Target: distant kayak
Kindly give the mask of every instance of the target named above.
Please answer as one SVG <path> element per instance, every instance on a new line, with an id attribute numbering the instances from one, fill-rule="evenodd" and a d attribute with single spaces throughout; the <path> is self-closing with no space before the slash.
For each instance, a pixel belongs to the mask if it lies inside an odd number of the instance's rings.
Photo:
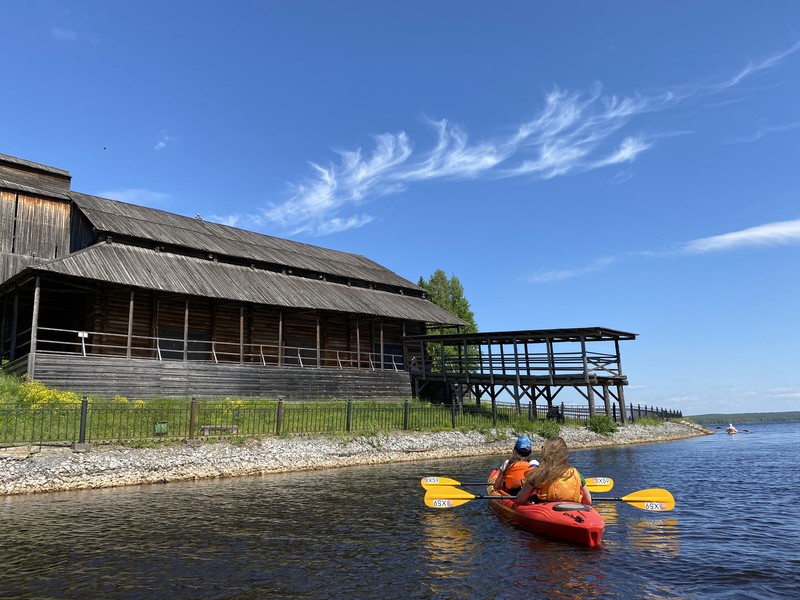
<path id="1" fill-rule="evenodd" d="M 605 521 L 593 507 L 579 503 L 563 501 L 518 504 L 513 497 L 502 491 L 494 490 L 490 484 L 487 490 L 489 494 L 498 496 L 497 500 L 491 500 L 492 508 L 503 517 L 522 528 L 535 533 L 558 539 L 591 547 L 599 547 L 605 527 Z M 490 477 L 491 482 L 497 474 L 497 471 L 493 471 Z"/>

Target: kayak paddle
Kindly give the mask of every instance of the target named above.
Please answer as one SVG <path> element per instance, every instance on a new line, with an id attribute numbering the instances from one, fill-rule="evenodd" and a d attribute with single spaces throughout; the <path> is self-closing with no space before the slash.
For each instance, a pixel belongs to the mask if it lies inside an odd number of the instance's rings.
<path id="1" fill-rule="evenodd" d="M 454 479 L 436 476 L 422 477 L 420 482 L 423 488 L 427 489 L 431 489 L 442 486 L 486 486 L 488 482 L 460 482 Z M 586 478 L 586 487 L 591 492 L 609 492 L 613 487 L 614 483 L 613 479 L 606 477 L 593 477 L 591 478 Z"/>
<path id="2" fill-rule="evenodd" d="M 472 500 L 479 499 L 492 500 L 503 499 L 503 496 L 491 495 L 475 495 L 456 487 L 444 485 L 428 488 L 424 498 L 425 505 L 432 508 L 450 508 L 462 505 Z M 672 510 L 675 505 L 675 501 L 671 493 L 667 490 L 659 488 L 653 488 L 638 491 L 620 498 L 593 498 L 593 501 L 601 502 L 606 501 L 622 501 L 644 510 L 653 511 L 665 511 Z"/>

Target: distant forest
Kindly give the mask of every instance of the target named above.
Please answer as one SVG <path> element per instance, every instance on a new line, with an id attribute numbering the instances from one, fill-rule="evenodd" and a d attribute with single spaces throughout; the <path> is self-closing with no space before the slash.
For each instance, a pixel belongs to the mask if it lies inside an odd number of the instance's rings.
<path id="1" fill-rule="evenodd" d="M 752 413 L 722 414 L 708 414 L 687 416 L 686 418 L 701 425 L 716 424 L 724 424 L 731 423 L 735 424 L 748 423 L 770 423 L 779 422 L 800 421 L 800 411 L 788 411 L 784 412 Z"/>

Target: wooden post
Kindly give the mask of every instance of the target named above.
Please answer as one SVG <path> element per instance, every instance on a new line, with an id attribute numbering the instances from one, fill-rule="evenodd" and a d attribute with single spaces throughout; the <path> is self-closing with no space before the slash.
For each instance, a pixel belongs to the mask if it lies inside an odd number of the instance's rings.
<path id="1" fill-rule="evenodd" d="M 284 311 L 281 309 L 279 312 L 278 335 L 278 366 L 283 366 L 283 340 L 284 318 Z"/>
<path id="2" fill-rule="evenodd" d="M 187 361 L 188 357 L 188 347 L 189 325 L 189 298 L 187 297 L 185 301 L 184 327 L 183 346 L 183 362 Z"/>
<path id="3" fill-rule="evenodd" d="M 357 363 L 356 368 L 361 369 L 361 352 L 360 329 L 360 319 L 356 318 L 356 346 Z"/>
<path id="4" fill-rule="evenodd" d="M 240 305 L 240 312 L 239 325 L 240 329 L 239 334 L 239 361 L 241 365 L 244 361 L 244 324 L 245 320 L 244 315 L 244 305 Z"/>
<path id="5" fill-rule="evenodd" d="M 603 382 L 603 399 L 605 406 L 605 414 L 611 418 L 611 401 L 609 391 L 609 386 L 608 382 Z"/>
<path id="6" fill-rule="evenodd" d="M 129 307 L 127 341 L 126 357 L 130 359 L 132 355 L 132 334 L 133 328 L 134 306 L 134 290 L 131 289 L 129 299 Z"/>
<path id="7" fill-rule="evenodd" d="M 37 339 L 41 289 L 41 281 L 38 274 L 35 279 L 34 301 L 33 310 L 31 330 L 30 355 L 28 370 L 28 375 L 31 380 L 35 379 L 35 368 L 37 345 Z"/>
<path id="8" fill-rule="evenodd" d="M 384 322 L 382 316 L 379 320 L 380 338 L 380 358 L 381 370 L 384 370 L 385 362 L 384 351 L 385 353 L 384 344 Z"/>
<path id="9" fill-rule="evenodd" d="M 316 311 L 316 348 L 317 368 L 321 367 L 322 364 L 321 359 L 321 316 L 319 311 Z"/>
<path id="10" fill-rule="evenodd" d="M 518 343 L 516 337 L 513 341 L 514 347 L 515 377 L 514 390 L 515 406 L 517 414 L 521 414 L 521 405 L 520 382 L 520 370 L 518 350 Z"/>
<path id="11" fill-rule="evenodd" d="M 618 392 L 618 400 L 620 407 L 621 422 L 623 425 L 626 424 L 625 400 L 624 397 L 623 386 L 618 384 L 617 388 Z"/>

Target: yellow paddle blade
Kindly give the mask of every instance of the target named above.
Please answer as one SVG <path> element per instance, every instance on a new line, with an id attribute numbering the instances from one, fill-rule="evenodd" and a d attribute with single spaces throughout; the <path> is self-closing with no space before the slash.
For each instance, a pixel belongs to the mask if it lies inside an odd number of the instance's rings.
<path id="1" fill-rule="evenodd" d="M 642 509 L 652 511 L 667 511 L 672 510 L 675 506 L 675 500 L 672 494 L 668 490 L 659 488 L 651 488 L 637 491 L 621 498 L 621 500 Z"/>
<path id="2" fill-rule="evenodd" d="M 426 506 L 433 508 L 450 508 L 462 505 L 477 497 L 476 496 L 458 488 L 443 486 L 439 487 L 427 489 L 424 499 Z"/>
<path id="3" fill-rule="evenodd" d="M 461 482 L 451 478 L 435 476 L 428 476 L 422 478 L 420 482 L 423 488 L 429 489 L 441 486 L 457 486 L 462 485 Z"/>
<path id="4" fill-rule="evenodd" d="M 606 477 L 592 477 L 590 478 L 586 478 L 586 487 L 591 492 L 606 492 L 611 490 L 614 485 L 613 479 Z"/>

